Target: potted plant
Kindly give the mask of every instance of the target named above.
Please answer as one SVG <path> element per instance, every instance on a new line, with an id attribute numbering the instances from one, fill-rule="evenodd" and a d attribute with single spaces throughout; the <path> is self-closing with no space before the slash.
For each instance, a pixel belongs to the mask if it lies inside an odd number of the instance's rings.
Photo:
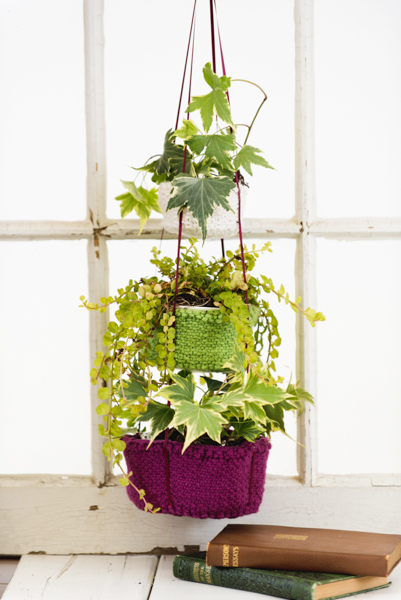
<path id="1" fill-rule="evenodd" d="M 270 306 L 269 298 L 273 295 L 304 315 L 312 325 L 325 319 L 322 313 L 300 307 L 301 298 L 291 301 L 282 285 L 278 290 L 267 276 L 256 277 L 251 273 L 260 254 L 272 249 L 269 241 L 260 249 L 244 249 L 244 264 L 239 253 L 228 252 L 225 258 L 213 259 L 207 264 L 200 256 L 194 239 L 190 239 L 187 247 L 182 247 L 177 274 L 175 262 L 154 248 L 151 263 L 158 268 L 159 277 L 144 277 L 118 290 L 118 296 L 101 299 L 101 304 L 94 304 L 81 296 L 82 303 L 89 311 L 98 310 L 104 312 L 113 302 L 117 305 L 116 320 L 109 323 L 104 339 L 107 352 L 98 351 L 91 375 L 92 384 L 102 383 L 98 393 L 101 402 L 96 411 L 105 419 L 98 432 L 107 439 L 103 447 L 104 454 L 122 469 L 124 475 L 119 482 L 129 487 L 129 496 L 139 508 L 172 514 L 214 518 L 233 517 L 256 512 L 262 499 L 267 456 L 270 448 L 269 435 L 274 430 L 284 431 L 284 411 L 302 410 L 304 401 L 312 402 L 311 395 L 291 384 L 282 388 L 283 378 L 276 375 L 275 361 L 281 341 L 276 318 Z M 201 316 L 202 311 L 215 314 L 213 329 L 219 324 L 231 334 L 227 355 L 215 357 L 220 363 L 204 364 L 204 349 L 198 356 L 199 344 L 187 345 L 188 321 L 196 321 L 195 336 L 202 335 L 202 326 L 208 327 L 209 316 Z M 179 364 L 190 350 L 190 364 Z M 204 371 L 197 383 L 192 371 Z M 124 452 L 127 463 L 127 472 L 121 467 Z M 217 378 L 210 372 L 223 371 L 224 375 Z M 145 436 L 143 423 L 148 423 L 149 431 Z"/>
<path id="2" fill-rule="evenodd" d="M 203 69 L 204 78 L 211 90 L 208 94 L 192 97 L 186 113 L 200 112 L 203 130 L 191 119 L 184 119 L 181 127 L 175 131 L 169 130 L 165 136 L 163 154 L 150 157 L 155 159 L 137 170 L 152 174 L 151 180 L 159 186 L 159 191 L 155 188 L 147 190 L 142 183 L 138 188 L 135 182 L 122 182 L 127 191 L 115 199 L 120 202 L 122 218 L 135 209 L 141 220 L 141 231 L 152 210 L 163 213 L 165 229 L 173 233 L 178 233 L 178 212 L 183 211 L 183 233 L 189 237 L 230 237 L 238 232 L 239 191 L 241 203 L 245 201 L 248 187 L 238 169 L 242 168 L 252 177 L 252 164 L 272 169 L 271 165 L 260 155 L 261 150 L 247 144 L 250 133 L 261 107 L 267 98 L 263 90 L 264 98 L 250 125 L 240 125 L 248 129 L 243 146 L 237 142 L 237 126 L 233 121 L 227 95 L 232 81 L 238 81 L 225 76 L 217 77 L 208 62 Z M 215 115 L 226 124 L 213 133 L 209 133 Z"/>

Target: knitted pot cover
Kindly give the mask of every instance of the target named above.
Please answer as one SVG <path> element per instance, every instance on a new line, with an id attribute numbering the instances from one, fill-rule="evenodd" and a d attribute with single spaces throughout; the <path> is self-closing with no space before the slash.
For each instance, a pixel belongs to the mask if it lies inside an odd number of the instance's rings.
<path id="1" fill-rule="evenodd" d="M 137 488 L 145 490 L 147 500 L 156 508 L 160 507 L 161 513 L 198 518 L 234 518 L 257 512 L 263 497 L 267 460 L 271 444 L 268 438 L 261 438 L 254 443 L 246 442 L 236 447 L 204 445 L 190 445 L 182 455 L 183 443 L 171 441 L 154 441 L 147 450 L 150 441 L 139 439 L 139 435 L 133 436 L 128 435 L 123 438 L 127 445 L 124 453 L 128 471 L 133 473 L 131 479 Z M 139 509 L 144 510 L 144 503 L 132 486 L 127 486 L 128 497 Z M 172 505 L 169 506 L 165 460 L 168 459 L 169 481 Z M 167 450 L 164 454 L 164 444 Z"/>
<path id="2" fill-rule="evenodd" d="M 228 238 L 238 234 L 238 191 L 235 189 L 230 192 L 228 200 L 231 207 L 234 212 L 228 211 L 219 206 L 215 206 L 213 214 L 208 218 L 207 225 L 207 239 L 213 239 Z M 179 227 L 178 209 L 173 209 L 166 211 L 172 188 L 171 182 L 164 182 L 159 185 L 158 192 L 158 201 L 163 213 L 163 226 L 168 232 L 177 234 Z M 202 232 L 197 220 L 193 216 L 189 210 L 184 209 L 183 213 L 182 232 L 184 236 L 189 237 L 202 238 Z M 245 207 L 246 200 L 248 189 L 246 185 L 241 185 L 240 189 L 241 193 L 241 207 Z M 241 217 L 243 212 L 241 209 Z"/>
<path id="3" fill-rule="evenodd" d="M 217 308 L 178 307 L 176 311 L 176 332 L 174 356 L 177 368 L 194 371 L 211 372 L 223 372 L 228 370 L 222 367 L 234 354 L 237 335 L 234 325 L 230 322 L 223 322 L 223 316 Z M 149 359 L 154 360 L 158 357 L 154 347 L 159 343 L 155 334 L 150 340 L 150 352 Z M 251 325 L 256 326 L 259 314 L 259 308 L 255 306 L 250 306 Z"/>

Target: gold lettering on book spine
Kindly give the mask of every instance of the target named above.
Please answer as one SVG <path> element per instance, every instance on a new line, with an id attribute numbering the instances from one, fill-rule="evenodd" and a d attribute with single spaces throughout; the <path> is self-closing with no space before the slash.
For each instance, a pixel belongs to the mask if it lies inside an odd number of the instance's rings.
<path id="1" fill-rule="evenodd" d="M 308 537 L 309 536 L 298 535 L 280 534 L 276 534 L 273 539 L 286 539 L 302 541 L 306 540 Z"/>
<path id="2" fill-rule="evenodd" d="M 199 571 L 200 563 L 198 562 L 194 563 L 193 574 L 195 581 L 200 582 L 199 575 Z"/>
<path id="3" fill-rule="evenodd" d="M 233 567 L 238 567 L 239 565 L 239 547 L 233 547 Z"/>
<path id="4" fill-rule="evenodd" d="M 205 575 L 207 583 L 212 584 L 211 573 L 212 566 L 206 566 L 205 569 Z"/>
<path id="5" fill-rule="evenodd" d="M 228 545 L 223 545 L 223 566 L 226 567 L 230 566 L 229 563 L 229 552 L 230 546 Z"/>

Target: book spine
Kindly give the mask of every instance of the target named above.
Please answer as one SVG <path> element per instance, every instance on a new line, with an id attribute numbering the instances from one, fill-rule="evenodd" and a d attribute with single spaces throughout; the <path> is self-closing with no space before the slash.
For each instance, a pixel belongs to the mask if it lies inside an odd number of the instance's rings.
<path id="1" fill-rule="evenodd" d="M 235 546 L 227 544 L 217 544 L 209 543 L 207 551 L 207 565 L 222 567 L 236 567 L 260 569 L 271 569 L 343 574 L 347 575 L 376 576 L 387 577 L 387 561 L 385 557 L 353 554 L 340 554 L 336 553 L 298 550 L 289 550 L 274 548 L 267 548 L 252 546 Z"/>
<path id="2" fill-rule="evenodd" d="M 313 600 L 315 584 L 304 580 L 295 579 L 289 576 L 256 572 L 247 569 L 227 568 L 221 568 L 206 565 L 205 560 L 188 556 L 177 556 L 173 562 L 173 574 L 178 579 L 246 591 L 293 600 Z"/>

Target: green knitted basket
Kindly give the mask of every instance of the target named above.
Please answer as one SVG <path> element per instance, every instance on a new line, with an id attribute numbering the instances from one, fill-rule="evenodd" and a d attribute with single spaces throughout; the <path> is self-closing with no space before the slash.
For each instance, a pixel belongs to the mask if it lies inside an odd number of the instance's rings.
<path id="1" fill-rule="evenodd" d="M 234 355 L 236 332 L 234 325 L 229 322 L 223 322 L 223 315 L 217 308 L 179 307 L 176 311 L 176 335 L 175 342 L 176 348 L 174 353 L 177 368 L 194 371 L 215 372 L 225 372 L 223 365 Z M 259 313 L 259 308 L 251 306 L 251 319 L 252 325 L 256 324 Z"/>

